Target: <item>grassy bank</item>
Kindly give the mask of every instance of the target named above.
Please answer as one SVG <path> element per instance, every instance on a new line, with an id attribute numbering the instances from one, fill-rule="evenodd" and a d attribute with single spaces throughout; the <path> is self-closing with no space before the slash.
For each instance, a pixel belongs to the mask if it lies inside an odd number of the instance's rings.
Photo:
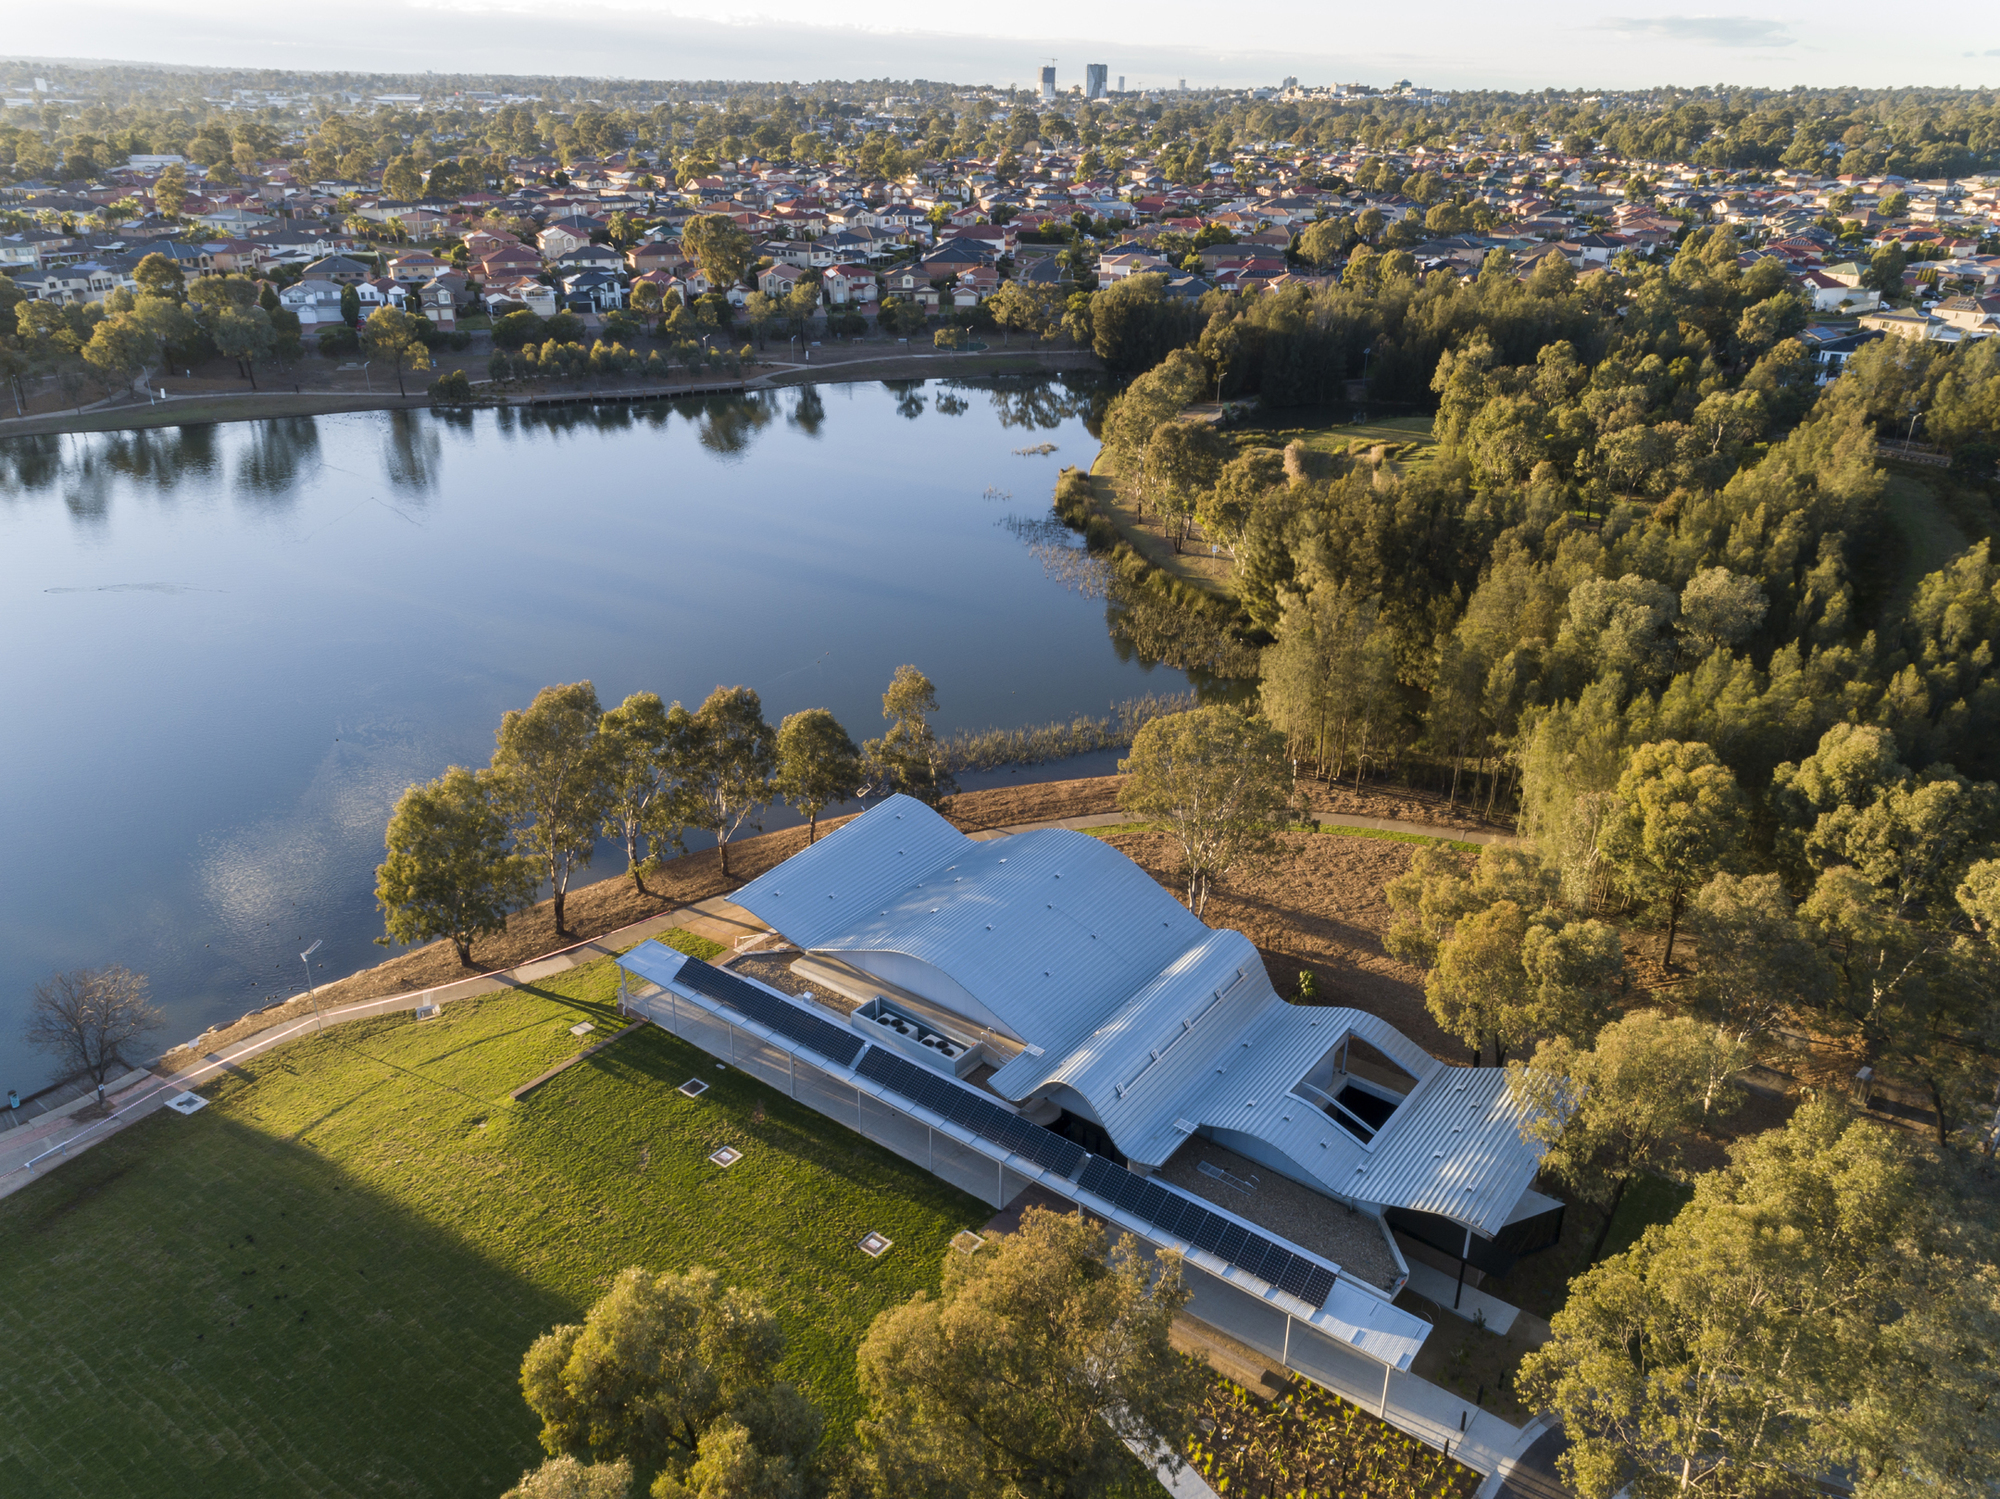
<path id="1" fill-rule="evenodd" d="M 156 1114 L 0 1204 L 0 1327 L 11 1356 L 0 1372 L 0 1493 L 50 1495 L 435 1496 L 497 1494 L 538 1458 L 534 1422 L 515 1383 L 522 1352 L 542 1329 L 580 1314 L 623 1266 L 709 1266 L 767 1299 L 790 1338 L 788 1371 L 821 1405 L 837 1433 L 858 1413 L 852 1350 L 874 1314 L 935 1283 L 950 1234 L 989 1216 L 985 1206 L 652 1026 L 628 1036 L 514 1102 L 508 1092 L 616 1029 L 614 965 L 603 959 L 537 986 L 450 1006 L 441 1019 L 355 1021 L 228 1072 L 198 1115 Z M 896 1241 L 889 1255 L 870 1261 L 855 1244 L 871 1228 Z M 728 1172 L 705 1160 L 723 1143 L 746 1152 Z M 675 1091 L 696 1074 L 712 1085 L 698 1102 Z M 577 1039 L 569 1027 L 588 1019 L 598 1033 Z"/>
<path id="2" fill-rule="evenodd" d="M 0 422 L 0 441 L 7 437 L 149 429 L 194 424 L 257 420 L 430 405 L 419 379 L 407 400 L 391 391 L 387 394 L 338 391 L 268 392 L 176 398 L 156 405 L 136 405 L 81 412 L 55 413 Z"/>

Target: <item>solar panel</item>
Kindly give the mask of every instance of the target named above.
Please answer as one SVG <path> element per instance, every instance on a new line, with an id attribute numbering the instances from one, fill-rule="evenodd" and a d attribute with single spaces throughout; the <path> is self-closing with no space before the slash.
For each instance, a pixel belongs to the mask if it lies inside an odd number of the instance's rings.
<path id="1" fill-rule="evenodd" d="M 1171 1199 L 1171 1194 L 1157 1184 L 1149 1180 L 1142 1182 L 1140 1198 L 1135 1211 L 1141 1218 L 1159 1227 L 1163 1215 Z"/>
<path id="2" fill-rule="evenodd" d="M 865 1044 L 849 1030 L 817 1016 L 736 975 L 689 957 L 678 972 L 677 981 L 692 991 L 742 1013 L 772 1031 L 809 1048 L 842 1066 L 851 1066 Z"/>
<path id="3" fill-rule="evenodd" d="M 1232 1263 L 1237 1263 L 1249 1235 L 1248 1230 L 1239 1224 L 1226 1221 L 1214 1252 L 1221 1258 Z"/>
<path id="4" fill-rule="evenodd" d="M 1289 1254 L 1283 1267 L 1279 1270 L 1273 1283 L 1288 1294 L 1303 1297 L 1309 1272 L 1314 1268 L 1311 1262 L 1296 1254 Z"/>
<path id="5" fill-rule="evenodd" d="M 1143 1180 L 1128 1171 L 1119 1182 L 1117 1200 L 1119 1207 L 1138 1216 L 1146 1185 Z"/>
<path id="6" fill-rule="evenodd" d="M 1083 1168 L 1079 1183 L 1082 1189 L 1100 1197 L 1108 1196 L 1107 1186 L 1111 1179 L 1111 1173 L 1118 1169 L 1109 1161 L 1100 1156 L 1090 1155 Z"/>
<path id="7" fill-rule="evenodd" d="M 1283 1261 L 1289 1259 L 1291 1253 L 1264 1237 L 1253 1235 L 1246 1244 L 1240 1261 L 1241 1267 L 1249 1273 L 1274 1283 L 1274 1277 L 1282 1267 Z"/>
<path id="8" fill-rule="evenodd" d="M 1193 1215 L 1183 1215 L 1180 1234 L 1197 1248 L 1211 1254 L 1216 1252 L 1227 1221 L 1219 1215 L 1204 1209 L 1196 1208 Z"/>
<path id="9" fill-rule="evenodd" d="M 1335 1286 L 1336 1278 L 1333 1272 L 1321 1266 L 1308 1263 L 1303 1289 L 1299 1293 L 1302 1299 L 1315 1306 L 1324 1306 Z"/>
<path id="10" fill-rule="evenodd" d="M 1179 1236 L 1179 1224 L 1190 1206 L 1186 1200 L 1173 1193 L 1167 1193 L 1165 1201 L 1153 1218 L 1154 1223 L 1163 1233 Z"/>
<path id="11" fill-rule="evenodd" d="M 1083 1164 L 1087 1154 L 1080 1145 L 1044 1130 L 1030 1155 L 1038 1164 L 1066 1178 L 1074 1177 L 1079 1166 Z"/>

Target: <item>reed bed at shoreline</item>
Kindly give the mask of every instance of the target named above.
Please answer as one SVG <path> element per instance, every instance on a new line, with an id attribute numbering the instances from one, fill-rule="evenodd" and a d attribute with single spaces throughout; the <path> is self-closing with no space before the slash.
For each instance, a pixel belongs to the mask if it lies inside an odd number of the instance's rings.
<path id="1" fill-rule="evenodd" d="M 1002 766 L 1039 764 L 1100 750 L 1129 747 L 1140 728 L 1149 720 L 1193 709 L 1198 704 L 1193 692 L 1148 694 L 1118 702 L 1103 716 L 1080 715 L 1070 720 L 1018 727 L 960 731 L 945 737 L 941 746 L 947 764 L 953 772 L 986 770 Z"/>

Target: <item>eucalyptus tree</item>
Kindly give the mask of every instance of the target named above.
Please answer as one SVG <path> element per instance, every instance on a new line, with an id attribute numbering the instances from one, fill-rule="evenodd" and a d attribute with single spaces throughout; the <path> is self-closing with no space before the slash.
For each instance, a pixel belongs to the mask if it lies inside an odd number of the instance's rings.
<path id="1" fill-rule="evenodd" d="M 520 845 L 533 857 L 552 893 L 556 935 L 566 935 L 565 901 L 574 873 L 591 862 L 608 799 L 604 759 L 598 732 L 603 715 L 593 683 L 586 681 L 543 688 L 527 709 L 506 712 L 498 731 L 492 768 L 498 780 L 501 800 L 514 820 Z"/>

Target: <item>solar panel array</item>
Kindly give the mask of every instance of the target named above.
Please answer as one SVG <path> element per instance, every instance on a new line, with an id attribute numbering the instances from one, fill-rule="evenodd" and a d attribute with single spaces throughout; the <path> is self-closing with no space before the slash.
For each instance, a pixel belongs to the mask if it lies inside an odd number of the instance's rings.
<path id="1" fill-rule="evenodd" d="M 1080 1186 L 1159 1230 L 1224 1260 L 1314 1306 L 1323 1306 L 1335 1287 L 1335 1273 L 1243 1225 L 1207 1209 L 1193 1199 L 1142 1178 L 1105 1159 L 1093 1156 L 1082 1171 Z"/>
<path id="2" fill-rule="evenodd" d="M 1322 1306 L 1336 1285 L 1333 1272 L 1268 1238 L 1150 1180 L 1146 1180 L 984 1098 L 972 1090 L 878 1046 L 870 1046 L 849 1030 L 805 1011 L 734 974 L 691 957 L 682 965 L 676 981 L 697 993 L 732 1008 L 844 1067 L 858 1066 L 860 1074 L 930 1111 L 1063 1177 L 1073 1179 L 1081 1166 L 1080 1186 L 1136 1218 L 1220 1258 L 1314 1306 Z"/>
<path id="3" fill-rule="evenodd" d="M 1080 1146 L 985 1099 L 972 1090 L 877 1046 L 871 1047 L 857 1069 L 860 1074 L 930 1111 L 1063 1177 L 1071 1177 L 1089 1154 Z"/>
<path id="4" fill-rule="evenodd" d="M 675 981 L 695 992 L 734 1009 L 768 1028 L 843 1066 L 851 1066 L 866 1043 L 848 1029 L 811 1014 L 736 975 L 689 956 L 680 968 Z"/>

